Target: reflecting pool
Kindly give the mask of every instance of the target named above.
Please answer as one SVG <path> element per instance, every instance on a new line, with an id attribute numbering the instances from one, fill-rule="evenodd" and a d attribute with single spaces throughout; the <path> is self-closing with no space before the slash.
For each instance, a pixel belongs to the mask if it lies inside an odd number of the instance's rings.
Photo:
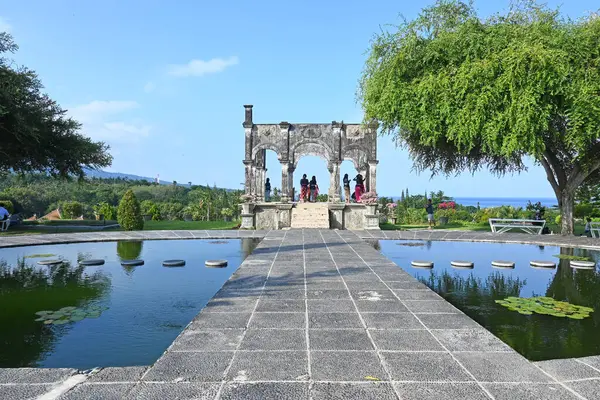
<path id="1" fill-rule="evenodd" d="M 597 266 L 592 270 L 577 270 L 570 267 L 568 258 L 584 257 L 599 263 L 600 252 L 580 249 L 511 244 L 459 242 L 408 241 L 380 241 L 377 245 L 380 251 L 413 276 L 428 286 L 524 356 L 533 361 L 552 359 L 600 355 L 600 277 Z M 516 297 L 544 296 L 582 306 L 594 308 L 589 317 L 579 320 L 542 314 L 523 315 L 494 302 L 511 296 Z M 535 269 L 528 266 L 531 260 L 548 260 L 557 262 L 557 269 Z M 515 269 L 495 269 L 490 265 L 493 260 L 515 261 Z M 473 270 L 455 269 L 449 263 L 454 260 L 471 261 L 475 263 Z M 410 263 L 414 260 L 434 261 L 435 267 L 430 270 L 412 268 Z"/>
<path id="2" fill-rule="evenodd" d="M 0 249 L 0 367 L 68 367 L 85 369 L 94 367 L 148 365 L 154 362 L 239 266 L 247 255 L 252 252 L 258 242 L 253 239 L 236 240 L 205 240 L 129 241 L 20 247 Z M 70 319 L 64 323 L 45 323 L 41 311 L 65 313 Z M 227 268 L 206 268 L 203 263 L 209 259 L 227 259 Z M 81 259 L 104 259 L 106 264 L 99 266 L 78 266 Z M 187 264 L 182 267 L 162 267 L 162 260 L 183 259 Z M 53 266 L 37 265 L 38 260 L 64 258 L 64 263 Z M 146 262 L 140 266 L 122 266 L 120 260 L 142 259 Z"/>

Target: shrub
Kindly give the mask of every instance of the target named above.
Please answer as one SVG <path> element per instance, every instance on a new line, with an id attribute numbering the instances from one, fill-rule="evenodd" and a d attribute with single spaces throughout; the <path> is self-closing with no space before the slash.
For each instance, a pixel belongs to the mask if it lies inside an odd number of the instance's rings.
<path id="1" fill-rule="evenodd" d="M 168 202 L 166 203 L 161 203 L 157 205 L 160 214 L 163 219 L 174 220 L 183 220 L 183 215 L 184 205 L 180 203 L 174 202 Z"/>
<path id="2" fill-rule="evenodd" d="M 117 208 L 105 202 L 103 202 L 93 207 L 94 211 L 97 216 L 102 215 L 105 220 L 109 220 L 112 221 L 117 220 Z"/>
<path id="3" fill-rule="evenodd" d="M 574 210 L 574 217 L 577 218 L 584 218 L 591 215 L 592 214 L 594 210 L 594 206 L 592 204 L 588 203 L 580 203 L 575 205 Z"/>
<path id="4" fill-rule="evenodd" d="M 561 215 L 557 215 L 555 219 L 555 224 L 559 225 L 560 227 L 561 223 L 562 219 L 561 220 Z"/>
<path id="5" fill-rule="evenodd" d="M 155 203 L 149 200 L 145 200 L 140 203 L 140 206 L 142 214 L 143 215 L 150 215 L 152 220 L 157 221 L 162 219 L 159 208 L 158 207 Z"/>
<path id="6" fill-rule="evenodd" d="M 124 195 L 119 204 L 118 213 L 118 221 L 122 228 L 129 231 L 132 230 L 139 230 L 143 229 L 144 223 L 141 212 L 139 203 L 132 190 L 128 190 Z"/>
<path id="7" fill-rule="evenodd" d="M 75 201 L 66 201 L 61 203 L 60 211 L 61 209 L 61 215 L 63 219 L 74 219 L 78 218 L 83 215 L 84 210 L 84 206 L 82 203 Z"/>
<path id="8" fill-rule="evenodd" d="M 9 200 L 0 200 L 0 206 L 4 207 L 10 214 L 14 214 L 15 210 L 15 208 L 13 202 Z"/>

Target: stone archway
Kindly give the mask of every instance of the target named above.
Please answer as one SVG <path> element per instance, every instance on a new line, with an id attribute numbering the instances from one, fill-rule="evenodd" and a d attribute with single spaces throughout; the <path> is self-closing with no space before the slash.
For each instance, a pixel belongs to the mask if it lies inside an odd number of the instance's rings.
<path id="1" fill-rule="evenodd" d="M 289 202 L 293 189 L 293 177 L 295 169 L 300 158 L 307 155 L 316 155 L 326 160 L 330 176 L 329 202 L 336 202 L 340 200 L 340 166 L 343 160 L 351 160 L 359 172 L 365 177 L 367 190 L 376 192 L 377 145 L 377 123 L 366 126 L 333 121 L 329 124 L 307 123 L 293 124 L 285 121 L 278 124 L 255 124 L 253 120 L 253 105 L 245 105 L 245 119 L 243 125 L 245 133 L 245 194 L 254 194 L 260 202 L 264 199 L 264 183 L 266 167 L 265 152 L 267 148 L 276 152 L 282 169 L 282 202 Z"/>

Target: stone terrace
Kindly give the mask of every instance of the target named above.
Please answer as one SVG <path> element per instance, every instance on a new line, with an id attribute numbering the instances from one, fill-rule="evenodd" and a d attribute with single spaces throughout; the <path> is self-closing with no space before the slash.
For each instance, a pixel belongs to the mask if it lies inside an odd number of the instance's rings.
<path id="1" fill-rule="evenodd" d="M 65 400 L 86 399 L 392 399 L 595 399 L 600 391 L 600 357 L 531 363 L 446 301 L 398 267 L 360 238 L 393 233 L 395 238 L 418 239 L 439 234 L 435 232 L 358 232 L 321 230 L 270 231 L 257 248 L 155 364 L 149 367 L 107 368 L 71 384 L 67 381 L 83 376 L 67 369 L 0 369 L 0 398 L 29 398 L 49 391 L 62 382 L 73 388 L 58 398 Z M 519 242 L 553 238 L 518 235 Z M 476 240 L 475 235 L 462 232 L 453 234 L 465 240 Z M 580 246 L 587 239 L 564 237 Z M 502 241 L 518 240 L 515 235 L 501 235 Z"/>

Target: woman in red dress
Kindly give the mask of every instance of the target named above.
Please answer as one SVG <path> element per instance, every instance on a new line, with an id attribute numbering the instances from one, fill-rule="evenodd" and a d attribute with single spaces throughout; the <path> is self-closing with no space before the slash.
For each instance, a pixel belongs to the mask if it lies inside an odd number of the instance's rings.
<path id="1" fill-rule="evenodd" d="M 361 196 L 365 191 L 364 182 L 364 180 L 361 174 L 358 174 L 354 179 L 355 182 L 356 180 L 355 193 L 355 200 L 356 202 L 360 202 Z"/>

